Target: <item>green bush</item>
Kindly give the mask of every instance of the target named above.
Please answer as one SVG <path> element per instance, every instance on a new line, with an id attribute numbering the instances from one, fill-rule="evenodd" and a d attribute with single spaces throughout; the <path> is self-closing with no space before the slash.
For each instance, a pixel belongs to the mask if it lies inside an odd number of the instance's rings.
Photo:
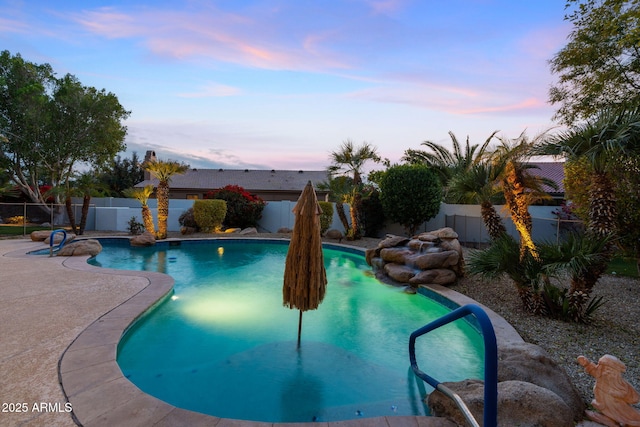
<path id="1" fill-rule="evenodd" d="M 139 235 L 143 233 L 144 231 L 144 226 L 142 223 L 138 222 L 135 216 L 132 216 L 128 222 L 128 231 L 130 235 Z"/>
<path id="2" fill-rule="evenodd" d="M 318 201 L 319 205 L 322 211 L 322 213 L 320 216 L 321 230 L 321 234 L 324 234 L 329 229 L 333 221 L 333 217 L 334 211 L 332 202 Z"/>
<path id="3" fill-rule="evenodd" d="M 442 198 L 442 191 L 439 179 L 436 173 L 428 167 L 423 165 L 400 165 L 390 167 L 381 178 L 380 187 L 381 193 L 380 197 L 385 217 L 405 227 L 412 236 L 419 226 L 437 215 L 439 211 Z"/>
<path id="4" fill-rule="evenodd" d="M 244 188 L 237 185 L 228 185 L 220 189 L 207 192 L 204 196 L 204 199 L 218 199 L 225 200 L 227 204 L 226 216 L 224 220 L 224 224 L 226 228 L 237 227 L 242 228 L 253 227 L 257 227 L 257 223 L 261 216 L 266 203 L 263 199 L 258 196 L 249 193 Z"/>
<path id="5" fill-rule="evenodd" d="M 213 232 L 219 230 L 221 227 L 227 212 L 227 205 L 224 200 L 214 199 L 208 200 L 195 200 L 193 207 L 194 219 L 199 229 L 204 232 Z"/>
<path id="6" fill-rule="evenodd" d="M 199 228 L 194 216 L 194 211 L 193 206 L 182 213 L 179 218 L 178 221 L 182 228 L 190 228 L 195 231 L 199 231 Z"/>

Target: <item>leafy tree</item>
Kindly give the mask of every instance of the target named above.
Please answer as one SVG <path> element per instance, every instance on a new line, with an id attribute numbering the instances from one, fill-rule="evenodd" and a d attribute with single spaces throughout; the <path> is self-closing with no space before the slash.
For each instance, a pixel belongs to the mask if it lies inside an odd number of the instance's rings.
<path id="1" fill-rule="evenodd" d="M 144 168 L 154 177 L 158 179 L 157 192 L 156 190 L 158 223 L 158 231 L 156 237 L 159 239 L 166 239 L 167 235 L 167 225 L 169 209 L 169 184 L 173 175 L 180 174 L 184 174 L 189 168 L 189 166 L 176 161 L 172 161 L 150 160 L 144 164 Z"/>
<path id="2" fill-rule="evenodd" d="M 357 148 L 352 141 L 348 140 L 341 145 L 340 149 L 331 153 L 330 156 L 332 164 L 328 169 L 329 173 L 332 178 L 340 175 L 352 177 L 352 189 L 343 193 L 343 199 L 350 204 L 351 226 L 347 233 L 347 238 L 353 240 L 361 238 L 362 232 L 361 228 L 362 192 L 362 178 L 363 168 L 366 162 L 370 161 L 377 162 L 381 161 L 376 148 L 370 144 L 365 142 Z"/>
<path id="3" fill-rule="evenodd" d="M 442 189 L 436 172 L 424 165 L 397 165 L 389 168 L 383 176 L 380 183 L 381 191 L 381 200 L 384 213 L 387 218 L 404 226 L 410 235 L 414 234 L 418 227 L 424 222 L 434 217 L 439 211 L 442 198 Z"/>
<path id="4" fill-rule="evenodd" d="M 156 234 L 152 214 L 148 205 L 148 200 L 153 193 L 154 189 L 153 185 L 147 185 L 142 188 L 136 188 L 132 187 L 124 190 L 123 193 L 124 197 L 134 198 L 140 202 L 142 207 L 142 217 L 144 226 L 146 231 L 154 235 Z"/>
<path id="5" fill-rule="evenodd" d="M 640 0 L 567 0 L 568 12 L 564 18 L 573 24 L 573 30 L 569 37 L 569 42 L 550 61 L 551 71 L 559 76 L 558 84 L 550 88 L 550 103 L 560 105 L 555 117 L 567 125 L 596 116 L 602 110 L 625 104 L 640 105 L 640 15 Z"/>
<path id="6" fill-rule="evenodd" d="M 45 211 L 50 212 L 44 199 L 38 191 L 39 185 L 45 182 L 54 187 L 63 187 L 72 176 L 77 165 L 83 163 L 98 168 L 114 157 L 120 151 L 124 150 L 124 139 L 127 129 L 120 123 L 131 114 L 123 108 L 114 94 L 82 85 L 75 76 L 68 74 L 61 78 L 56 78 L 50 64 L 39 65 L 23 60 L 20 55 L 13 56 L 7 51 L 3 51 L 0 56 L 0 162 L 10 174 L 11 178 L 33 202 L 40 203 Z"/>
<path id="7" fill-rule="evenodd" d="M 264 200 L 258 196 L 251 194 L 242 187 L 237 185 L 227 185 L 221 189 L 210 191 L 205 194 L 204 199 L 218 199 L 226 201 L 226 215 L 224 219 L 223 225 L 227 227 L 238 227 L 242 228 L 253 227 L 257 227 L 258 221 L 261 218 L 262 212 L 266 204 Z"/>
<path id="8" fill-rule="evenodd" d="M 141 162 L 136 152 L 132 152 L 131 158 L 123 158 L 119 155 L 110 161 L 108 165 L 104 167 L 99 177 L 100 180 L 108 190 L 109 197 L 126 197 L 123 192 L 144 180 L 144 170 Z"/>

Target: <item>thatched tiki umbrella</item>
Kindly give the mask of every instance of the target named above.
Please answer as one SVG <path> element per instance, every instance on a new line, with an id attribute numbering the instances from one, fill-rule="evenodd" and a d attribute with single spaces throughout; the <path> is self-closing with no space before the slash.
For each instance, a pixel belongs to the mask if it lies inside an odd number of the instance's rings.
<path id="1" fill-rule="evenodd" d="M 322 248 L 320 217 L 321 211 L 313 186 L 309 180 L 293 210 L 295 221 L 286 259 L 283 289 L 283 305 L 300 310 L 298 332 L 298 348 L 300 345 L 300 341 L 303 311 L 317 309 L 324 297 L 327 283 Z"/>

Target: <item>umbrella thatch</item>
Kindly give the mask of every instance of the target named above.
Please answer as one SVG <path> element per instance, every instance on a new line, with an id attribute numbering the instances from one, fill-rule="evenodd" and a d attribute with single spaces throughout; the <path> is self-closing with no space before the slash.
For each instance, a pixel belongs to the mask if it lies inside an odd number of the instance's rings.
<path id="1" fill-rule="evenodd" d="M 302 193 L 293 211 L 295 219 L 292 235 L 287 254 L 284 274 L 283 295 L 283 305 L 300 310 L 298 333 L 298 347 L 300 344 L 302 317 L 303 311 L 317 309 L 324 297 L 327 283 L 322 248 L 320 217 L 321 211 L 312 183 L 309 181 Z"/>

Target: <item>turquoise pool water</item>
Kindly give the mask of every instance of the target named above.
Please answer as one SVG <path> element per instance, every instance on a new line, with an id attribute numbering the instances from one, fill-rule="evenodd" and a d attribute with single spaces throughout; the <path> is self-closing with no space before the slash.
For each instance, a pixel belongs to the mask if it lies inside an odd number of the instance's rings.
<path id="1" fill-rule="evenodd" d="M 102 240 L 103 252 L 88 262 L 102 267 L 163 272 L 175 278 L 174 294 L 138 321 L 126 334 L 120 343 L 117 360 L 125 376 L 144 391 L 176 406 L 220 417 L 271 422 L 331 421 L 391 415 L 429 415 L 421 397 L 431 389 L 415 378 L 410 368 L 408 353 L 408 339 L 411 332 L 451 310 L 423 295 L 410 295 L 398 288 L 383 284 L 373 278 L 362 254 L 326 246 L 324 252 L 329 284 L 324 301 L 317 310 L 304 312 L 301 349 L 296 349 L 298 311 L 282 307 L 282 281 L 287 242 L 234 240 L 185 241 L 172 247 L 166 241 L 151 248 L 130 248 L 127 241 Z M 420 338 L 417 347 L 418 361 L 422 369 L 441 381 L 455 381 L 467 378 L 483 378 L 483 343 L 477 331 L 464 321 L 458 321 Z"/>

